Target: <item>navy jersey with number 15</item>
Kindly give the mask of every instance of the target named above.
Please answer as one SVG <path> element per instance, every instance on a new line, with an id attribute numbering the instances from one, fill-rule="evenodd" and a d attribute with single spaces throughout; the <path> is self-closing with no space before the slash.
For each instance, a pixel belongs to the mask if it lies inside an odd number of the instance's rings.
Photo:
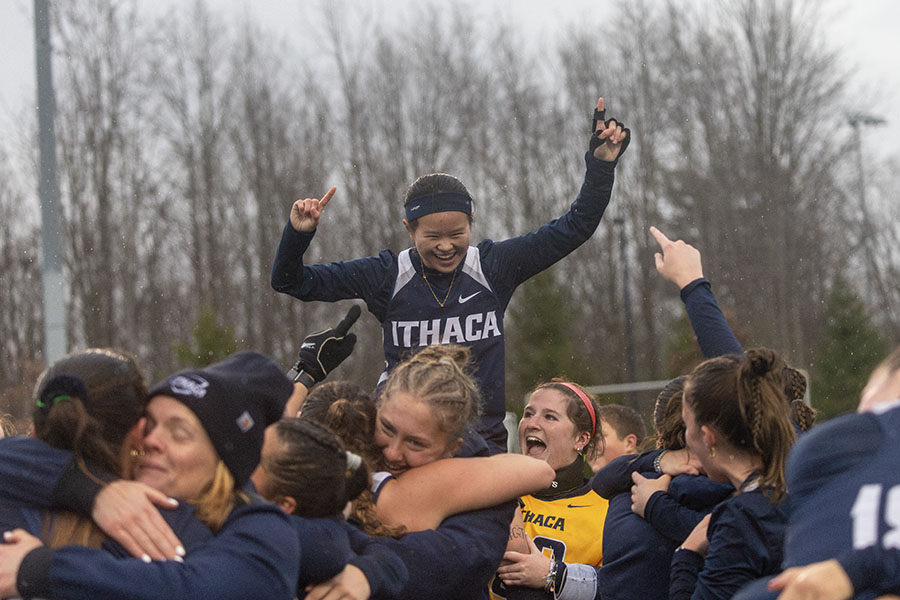
<path id="1" fill-rule="evenodd" d="M 845 415 L 815 428 L 800 438 L 791 453 L 787 468 L 788 485 L 791 492 L 789 523 L 785 544 L 785 558 L 787 566 L 803 565 L 839 556 L 850 550 L 859 550 L 872 546 L 900 550 L 900 404 L 881 406 L 880 411 Z"/>

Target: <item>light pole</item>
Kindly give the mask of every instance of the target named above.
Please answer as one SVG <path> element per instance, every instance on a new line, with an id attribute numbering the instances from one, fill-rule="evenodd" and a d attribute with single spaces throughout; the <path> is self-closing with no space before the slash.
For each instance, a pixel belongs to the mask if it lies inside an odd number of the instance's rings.
<path id="1" fill-rule="evenodd" d="M 886 124 L 886 120 L 881 117 L 858 112 L 848 115 L 848 121 L 854 131 L 854 138 L 856 150 L 861 217 L 862 222 L 860 240 L 864 250 L 865 256 L 866 284 L 867 295 L 871 302 L 873 274 L 875 268 L 874 257 L 869 239 L 873 232 L 868 212 L 866 196 L 861 130 L 863 126 L 880 126 Z"/>
<path id="2" fill-rule="evenodd" d="M 52 79 L 50 25 L 50 6 L 48 0 L 34 0 L 39 139 L 40 149 L 40 168 L 39 191 L 41 202 L 42 222 L 41 226 L 43 263 L 42 274 L 44 324 L 44 359 L 47 366 L 66 353 L 65 287 L 60 244 L 59 205 L 59 192 L 57 180 L 55 134 L 55 104 Z"/>

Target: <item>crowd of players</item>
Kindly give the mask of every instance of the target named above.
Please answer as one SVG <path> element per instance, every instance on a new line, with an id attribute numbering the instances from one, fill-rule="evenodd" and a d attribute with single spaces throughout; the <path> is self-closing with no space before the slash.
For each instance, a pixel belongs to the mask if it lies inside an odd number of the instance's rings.
<path id="1" fill-rule="evenodd" d="M 578 383 L 556 378 L 530 392 L 517 432 L 522 455 L 506 454 L 503 314 L 517 285 L 569 254 L 592 235 L 609 203 L 616 164 L 630 141 L 630 130 L 606 115 L 602 98 L 594 111 L 584 184 L 569 212 L 531 233 L 500 242 L 469 243 L 475 203 L 463 184 L 447 174 L 425 175 L 410 186 L 403 201 L 411 249 L 326 265 L 304 265 L 303 257 L 335 192 L 294 202 L 273 266 L 272 286 L 305 301 L 360 299 L 383 326 L 386 368 L 374 394 L 346 382 L 322 382 L 353 350 L 352 314 L 335 328 L 306 337 L 290 379 L 269 357 L 244 351 L 208 367 L 179 372 L 148 389 L 136 359 L 119 350 L 93 349 L 73 353 L 48 367 L 35 386 L 32 436 L 16 436 L 8 420 L 0 421 L 0 597 L 47 598 L 556 598 L 568 600 L 651 598 L 872 598 L 900 593 L 900 491 L 895 438 L 900 432 L 900 348 L 874 370 L 856 412 L 814 427 L 815 413 L 803 401 L 806 379 L 771 349 L 743 350 L 719 310 L 695 248 L 650 229 L 661 249 L 655 258 L 659 273 L 677 286 L 706 360 L 662 390 L 652 416 L 653 435 L 646 435 L 643 416 L 624 406 L 601 405 Z"/>

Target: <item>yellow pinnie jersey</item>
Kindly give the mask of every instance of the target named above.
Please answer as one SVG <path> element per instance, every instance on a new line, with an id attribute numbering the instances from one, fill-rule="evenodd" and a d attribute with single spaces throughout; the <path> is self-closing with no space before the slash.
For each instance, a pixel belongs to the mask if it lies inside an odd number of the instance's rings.
<path id="1" fill-rule="evenodd" d="M 554 499 L 540 499 L 530 495 L 521 498 L 523 523 L 525 531 L 540 551 L 549 558 L 568 563 L 578 563 L 600 566 L 602 562 L 602 545 L 603 529 L 609 501 L 597 495 L 588 485 L 577 495 Z M 495 600 L 504 600 L 503 587 L 496 575 L 491 584 L 491 597 Z"/>

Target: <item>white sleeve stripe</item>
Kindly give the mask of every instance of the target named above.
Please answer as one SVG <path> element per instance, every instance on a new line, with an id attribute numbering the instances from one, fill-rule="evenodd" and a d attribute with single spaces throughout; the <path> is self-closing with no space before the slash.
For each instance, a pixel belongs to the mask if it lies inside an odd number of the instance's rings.
<path id="1" fill-rule="evenodd" d="M 406 249 L 398 255 L 398 273 L 394 288 L 391 297 L 392 300 L 397 294 L 415 275 L 415 271 L 410 256 L 411 249 Z"/>
<path id="2" fill-rule="evenodd" d="M 462 271 L 488 290 L 493 293 L 493 289 L 487 280 L 482 270 L 482 266 L 480 260 L 480 252 L 478 248 L 469 246 Z"/>

